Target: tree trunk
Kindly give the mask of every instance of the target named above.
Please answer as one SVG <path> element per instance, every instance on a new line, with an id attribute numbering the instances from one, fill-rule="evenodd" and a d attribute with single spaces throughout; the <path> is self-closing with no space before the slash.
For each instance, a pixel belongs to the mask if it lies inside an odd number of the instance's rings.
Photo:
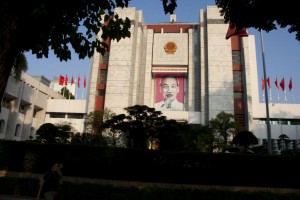
<path id="1" fill-rule="evenodd" d="M 17 44 L 17 36 L 16 31 L 17 33 L 16 19 L 11 17 L 6 17 L 8 18 L 4 18 L 6 22 L 0 21 L 0 24 L 4 24 L 1 28 L 0 39 L 0 111 L 1 113 L 2 100 L 6 87 L 7 82 L 14 64 L 16 56 L 20 53 L 20 51 Z"/>

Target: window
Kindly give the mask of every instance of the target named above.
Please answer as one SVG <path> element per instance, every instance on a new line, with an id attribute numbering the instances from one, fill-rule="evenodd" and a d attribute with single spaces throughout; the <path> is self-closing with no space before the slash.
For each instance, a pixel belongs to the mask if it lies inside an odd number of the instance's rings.
<path id="1" fill-rule="evenodd" d="M 97 90 L 98 94 L 98 96 L 105 96 L 105 90 L 103 89 L 99 90 Z"/>
<path id="2" fill-rule="evenodd" d="M 84 118 L 84 114 L 82 113 L 69 113 L 68 116 L 68 118 L 75 119 L 83 119 Z"/>
<path id="3" fill-rule="evenodd" d="M 233 80 L 234 84 L 241 84 L 242 82 L 242 72 L 240 71 L 233 71 Z"/>
<path id="4" fill-rule="evenodd" d="M 3 134 L 4 132 L 5 125 L 5 121 L 4 120 L 0 120 L 0 134 Z"/>
<path id="5" fill-rule="evenodd" d="M 11 101 L 11 100 L 5 97 L 3 97 L 2 102 L 2 107 L 9 109 L 10 109 Z"/>
<path id="6" fill-rule="evenodd" d="M 273 118 L 269 119 L 270 124 L 273 125 L 298 125 L 300 124 L 300 120 L 298 119 L 271 119 Z M 259 121 L 257 122 L 260 124 L 266 124 L 266 119 L 260 118 L 262 119 L 254 119 Z"/>
<path id="7" fill-rule="evenodd" d="M 241 92 L 237 93 L 239 92 L 235 92 L 234 95 L 234 99 L 242 99 L 243 97 L 242 93 Z"/>
<path id="8" fill-rule="evenodd" d="M 15 130 L 15 137 L 20 137 L 21 129 L 21 125 L 19 124 L 17 124 Z"/>
<path id="9" fill-rule="evenodd" d="M 106 84 L 107 78 L 107 70 L 100 70 L 100 83 L 105 84 Z"/>
<path id="10" fill-rule="evenodd" d="M 50 113 L 50 118 L 65 118 L 65 113 L 58 113 L 54 112 L 56 113 Z"/>
<path id="11" fill-rule="evenodd" d="M 23 114 L 25 114 L 27 110 L 27 105 L 23 104 L 21 104 L 19 108 L 19 112 Z"/>
<path id="12" fill-rule="evenodd" d="M 241 52 L 239 51 L 232 51 L 232 63 L 235 65 L 241 65 Z"/>
<path id="13" fill-rule="evenodd" d="M 34 137 L 35 131 L 36 130 L 32 127 L 31 126 L 29 139 L 33 139 Z"/>

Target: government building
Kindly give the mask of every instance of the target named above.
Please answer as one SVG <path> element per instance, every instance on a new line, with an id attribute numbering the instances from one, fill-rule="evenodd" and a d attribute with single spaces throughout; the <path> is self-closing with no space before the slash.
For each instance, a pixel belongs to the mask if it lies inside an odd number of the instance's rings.
<path id="1" fill-rule="evenodd" d="M 47 89 L 38 82 L 32 82 L 26 75 L 18 94 L 12 93 L 9 86 L 2 102 L 3 107 L 10 104 L 9 108 L 2 109 L 0 123 L 0 138 L 11 139 L 26 139 L 30 136 L 34 137 L 37 129 L 41 124 L 48 122 L 52 123 L 65 120 L 75 124 L 78 132 L 84 132 L 84 118 L 88 113 L 99 110 L 109 109 L 117 114 L 125 113 L 124 108 L 135 105 L 146 105 L 160 110 L 167 118 L 190 123 L 208 125 L 209 121 L 222 111 L 233 114 L 238 122 L 246 129 L 253 132 L 262 144 L 267 141 L 266 110 L 266 104 L 259 100 L 260 81 L 258 78 L 255 39 L 254 35 L 245 35 L 240 36 L 234 35 L 227 39 L 225 38 L 230 26 L 225 23 L 216 6 L 208 6 L 199 12 L 199 23 L 190 23 L 177 21 L 175 14 L 170 16 L 170 21 L 153 24 L 145 24 L 142 11 L 133 7 L 115 10 L 120 17 L 128 17 L 131 21 L 131 37 L 115 41 L 105 41 L 111 47 L 102 55 L 96 52 L 91 59 L 91 63 L 87 86 L 87 99 L 80 101 L 64 99 L 61 95 Z M 279 136 L 283 134 L 287 135 L 294 145 L 298 145 L 300 133 L 300 104 L 273 104 L 269 103 L 269 117 L 271 125 L 271 134 L 273 145 L 275 147 Z M 32 90 L 32 93 L 25 92 L 33 97 L 17 97 L 26 94 L 20 91 Z M 23 108 L 28 108 L 29 115 L 25 114 Z"/>
<path id="2" fill-rule="evenodd" d="M 190 123 L 207 125 L 209 121 L 222 111 L 233 114 L 238 122 L 257 136 L 261 144 L 267 141 L 266 112 L 266 104 L 259 101 L 259 82 L 258 78 L 255 39 L 254 34 L 246 37 L 233 36 L 228 39 L 224 38 L 228 31 L 229 25 L 225 23 L 216 6 L 209 6 L 204 10 L 200 9 L 199 23 L 184 23 L 176 20 L 176 15 L 170 15 L 170 21 L 156 24 L 145 24 L 143 18 L 143 12 L 134 8 L 116 9 L 116 13 L 121 17 L 128 17 L 132 23 L 130 31 L 131 37 L 118 41 L 106 41 L 111 48 L 102 55 L 96 53 L 92 59 L 89 77 L 90 81 L 87 99 L 87 113 L 97 110 L 110 109 L 117 114 L 124 113 L 124 108 L 138 104 L 145 105 L 161 110 L 168 119 L 185 120 Z M 274 145 L 280 134 L 286 134 L 297 145 L 299 141 L 300 108 L 298 104 L 269 104 L 272 140 Z M 167 108 L 172 97 L 181 105 Z M 170 83 L 162 85 L 163 81 L 167 76 Z M 173 76 L 173 90 L 171 81 Z"/>
<path id="3" fill-rule="evenodd" d="M 130 31 L 132 37 L 116 41 L 109 41 L 110 49 L 104 55 L 94 54 L 90 75 L 90 83 L 87 112 L 108 108 L 117 113 L 123 113 L 125 107 L 137 104 L 154 107 L 170 119 L 183 120 L 197 124 L 206 124 L 219 113 L 223 111 L 234 114 L 238 121 L 248 129 L 253 129 L 253 100 L 258 97 L 253 94 L 253 91 L 257 92 L 257 80 L 255 43 L 254 36 L 243 37 L 233 36 L 226 41 L 225 37 L 229 26 L 225 23 L 216 6 L 208 6 L 206 10 L 200 10 L 200 24 L 176 22 L 176 15 L 170 15 L 170 22 L 155 24 L 144 24 L 142 11 L 138 11 L 134 8 L 120 9 L 115 10 L 119 16 L 129 18 L 132 23 Z M 169 88 L 164 91 L 162 82 L 167 77 L 175 77 L 175 93 Z M 182 106 L 168 109 L 163 104 L 168 104 L 166 93 L 177 98 L 176 102 L 184 105 Z"/>

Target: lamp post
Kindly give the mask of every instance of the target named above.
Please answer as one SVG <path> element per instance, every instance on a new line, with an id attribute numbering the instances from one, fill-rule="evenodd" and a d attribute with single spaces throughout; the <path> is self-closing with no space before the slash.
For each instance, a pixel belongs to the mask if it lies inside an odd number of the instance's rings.
<path id="1" fill-rule="evenodd" d="M 265 60 L 264 51 L 263 38 L 262 31 L 260 28 L 260 32 L 261 48 L 262 53 L 263 69 L 264 83 L 266 87 L 265 88 L 265 95 L 266 113 L 266 119 L 267 131 L 268 149 L 268 153 L 271 154 L 272 154 L 271 134 L 270 122 L 269 115 L 269 111 L 268 94 L 268 87 L 266 77 L 266 71 Z"/>

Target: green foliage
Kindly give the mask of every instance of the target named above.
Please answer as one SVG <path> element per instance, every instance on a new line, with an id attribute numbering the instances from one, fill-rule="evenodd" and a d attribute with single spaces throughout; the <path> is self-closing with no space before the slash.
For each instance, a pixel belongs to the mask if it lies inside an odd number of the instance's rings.
<path id="1" fill-rule="evenodd" d="M 77 133 L 73 135 L 71 139 L 71 144 L 80 144 L 96 146 L 105 146 L 106 144 L 106 143 L 103 138 L 101 134 L 85 133 Z"/>
<path id="2" fill-rule="evenodd" d="M 64 131 L 59 129 L 58 127 L 51 123 L 45 123 L 37 130 L 36 135 L 36 139 L 35 141 L 43 143 L 61 143 L 65 144 L 69 142 L 68 140 L 70 137 L 70 132 Z"/>
<path id="3" fill-rule="evenodd" d="M 37 154 L 33 152 L 27 151 L 25 154 L 23 164 L 24 170 L 28 172 L 32 171 L 36 162 L 37 158 Z"/>
<path id="4" fill-rule="evenodd" d="M 136 148 L 147 149 L 148 145 L 147 141 L 153 140 L 153 138 L 158 138 L 158 127 L 162 126 L 166 121 L 166 117 L 162 115 L 161 111 L 156 111 L 155 108 L 151 108 L 145 105 L 136 105 L 129 107 L 123 109 L 128 113 L 128 115 L 122 114 L 114 116 L 110 119 L 109 119 L 103 124 L 103 128 L 112 130 L 113 131 L 121 131 L 125 136 L 127 140 L 126 146 L 132 148 Z"/>
<path id="5" fill-rule="evenodd" d="M 162 0 L 164 11 L 166 15 L 168 13 L 173 14 L 174 11 L 177 6 L 176 0 Z"/>
<path id="6" fill-rule="evenodd" d="M 249 150 L 249 146 L 253 145 L 258 144 L 258 139 L 256 137 L 252 132 L 248 131 L 240 131 L 242 132 L 238 132 L 237 135 L 234 136 L 232 142 L 233 144 L 238 145 L 239 149 L 239 152 L 242 153 L 253 152 Z"/>
<path id="7" fill-rule="evenodd" d="M 276 30 L 278 27 L 282 28 L 289 27 L 288 31 L 291 33 L 296 33 L 296 38 L 299 42 L 300 38 L 300 28 L 299 11 L 297 6 L 296 1 L 288 0 L 283 3 L 279 1 L 273 2 L 262 0 L 245 0 L 241 1 L 233 0 L 216 0 L 216 5 L 221 9 L 220 12 L 223 17 L 224 15 L 225 22 L 229 22 L 235 24 L 240 31 L 243 27 L 250 28 L 261 29 L 268 32 L 272 30 Z M 284 10 L 288 10 L 288 12 L 281 12 Z"/>
<path id="8" fill-rule="evenodd" d="M 49 0 L 41 1 L 33 1 L 21 4 L 16 0 L 2 0 L 0 3 L 0 22 L 1 26 L 0 33 L 0 71 L 1 75 L 0 82 L 0 98 L 1 100 L 5 90 L 7 81 L 13 67 L 19 69 L 20 64 L 19 60 L 21 54 L 30 51 L 38 58 L 48 57 L 50 48 L 60 61 L 67 61 L 71 59 L 72 48 L 81 60 L 87 57 L 92 57 L 95 51 L 103 54 L 109 47 L 104 41 L 108 38 L 118 41 L 131 35 L 129 31 L 131 24 L 129 18 L 123 19 L 119 18 L 117 14 L 113 15 L 115 7 L 128 7 L 128 0 L 96 0 L 86 1 L 76 0 L 72 1 L 72 7 L 68 1 L 61 1 L 58 6 L 57 2 Z M 96 36 L 101 30 L 101 36 L 97 37 Z"/>
<path id="9" fill-rule="evenodd" d="M 26 152 L 33 152 L 37 155 L 35 164 L 32 173 L 42 173 L 48 169 L 53 160 L 62 160 L 64 163 L 64 175 L 70 177 L 87 177 L 95 179 L 106 179 L 145 182 L 160 182 L 178 184 L 206 185 L 211 184 L 215 185 L 236 186 L 246 186 L 288 188 L 299 188 L 299 181 L 300 176 L 298 172 L 300 165 L 299 155 L 270 155 L 213 153 L 189 152 L 180 152 L 154 151 L 124 148 L 114 148 L 85 145 L 43 144 L 28 142 L 0 140 L 1 146 L 5 146 L 2 153 L 5 154 L 5 160 L 0 160 L 1 165 L 5 165 L 5 170 L 20 172 L 24 171 L 24 160 Z M 242 175 L 236 172 L 237 168 L 247 172 Z M 274 179 L 274 171 L 282 171 L 285 173 L 277 173 Z M 12 186 L 18 185 L 15 182 Z M 13 191 L 13 187 L 9 190 Z"/>
<path id="10" fill-rule="evenodd" d="M 85 122 L 86 130 L 87 133 L 94 134 L 101 134 L 102 128 L 101 130 L 102 123 L 103 125 L 103 120 L 104 112 L 102 111 L 94 111 L 89 113 Z"/>
<path id="11" fill-rule="evenodd" d="M 61 88 L 60 94 L 62 95 L 67 99 L 75 99 L 74 95 L 73 95 L 67 87 L 62 87 L 64 88 Z"/>
<path id="12" fill-rule="evenodd" d="M 59 129 L 57 130 L 59 130 L 63 132 L 74 132 L 74 128 L 72 127 L 71 122 L 61 122 L 54 125 Z"/>
<path id="13" fill-rule="evenodd" d="M 14 78 L 17 80 L 20 80 L 22 72 L 26 72 L 28 68 L 27 60 L 24 54 L 25 53 L 20 53 L 16 58 L 13 67 Z"/>
<path id="14" fill-rule="evenodd" d="M 258 140 L 257 138 L 252 132 L 248 131 L 241 131 L 240 133 L 239 131 L 237 135 L 233 137 L 233 144 L 240 145 L 244 145 L 242 146 L 249 147 L 251 145 L 253 145 L 258 144 Z"/>
<path id="15" fill-rule="evenodd" d="M 201 151 L 208 152 L 214 152 L 214 151 L 217 147 L 217 139 L 211 128 L 209 126 L 198 124 L 193 124 L 191 129 L 193 133 L 193 142 L 196 147 L 196 149 Z"/>
<path id="16" fill-rule="evenodd" d="M 214 118 L 210 120 L 209 125 L 210 123 L 210 128 L 211 128 L 213 132 L 223 139 L 223 145 L 225 145 L 225 147 L 228 143 L 228 137 L 230 137 L 234 131 L 234 127 L 235 128 L 237 123 L 234 120 L 234 115 L 232 114 L 226 113 L 223 111 L 222 111 Z"/>

